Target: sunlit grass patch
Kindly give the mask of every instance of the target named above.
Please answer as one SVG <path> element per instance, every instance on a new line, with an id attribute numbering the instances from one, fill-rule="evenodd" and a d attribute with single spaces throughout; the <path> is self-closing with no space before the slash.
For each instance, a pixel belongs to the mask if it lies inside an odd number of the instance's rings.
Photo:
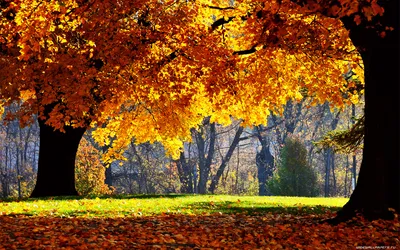
<path id="1" fill-rule="evenodd" d="M 249 196 L 213 195 L 164 195 L 146 196 L 139 195 L 135 196 L 99 197 L 94 198 L 70 197 L 61 197 L 42 199 L 29 199 L 21 201 L 4 201 L 0 203 L 0 215 L 18 214 L 48 216 L 107 217 L 136 216 L 159 215 L 168 214 L 201 215 L 219 213 L 227 214 L 240 213 L 252 214 L 255 213 L 282 213 L 295 214 L 314 213 L 318 214 L 338 210 L 349 200 L 345 198 L 317 198 L 295 197 L 281 197 L 273 196 L 269 197 Z"/>

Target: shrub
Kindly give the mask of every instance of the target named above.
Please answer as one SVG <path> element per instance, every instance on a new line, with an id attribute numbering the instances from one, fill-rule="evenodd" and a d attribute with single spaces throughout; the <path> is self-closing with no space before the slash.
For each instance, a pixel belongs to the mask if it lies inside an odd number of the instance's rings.
<path id="1" fill-rule="evenodd" d="M 76 171 L 75 175 L 76 181 L 76 189 L 80 195 L 93 195 L 106 194 L 110 194 L 114 191 L 105 183 L 105 168 L 101 162 L 101 155 L 99 151 L 89 142 L 84 138 L 82 138 L 78 151 L 76 161 Z"/>

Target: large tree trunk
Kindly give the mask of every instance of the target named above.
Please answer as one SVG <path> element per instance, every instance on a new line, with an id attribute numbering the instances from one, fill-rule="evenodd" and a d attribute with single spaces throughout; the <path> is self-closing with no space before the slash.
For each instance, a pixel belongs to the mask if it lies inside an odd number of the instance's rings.
<path id="1" fill-rule="evenodd" d="M 204 125 L 210 124 L 209 136 L 210 140 L 208 150 L 207 157 L 206 154 L 206 148 L 205 141 L 203 137 L 203 133 L 197 132 L 199 131 L 194 131 L 195 135 L 196 143 L 198 149 L 199 159 L 199 169 L 200 171 L 197 190 L 199 194 L 206 194 L 208 188 L 206 188 L 211 168 L 211 165 L 214 153 L 215 147 L 216 132 L 215 123 L 209 123 L 209 118 L 206 118 Z"/>
<path id="2" fill-rule="evenodd" d="M 86 129 L 84 128 L 74 128 L 67 126 L 65 128 L 65 133 L 59 131 L 55 131 L 53 127 L 45 124 L 45 121 L 38 119 L 40 130 L 40 139 L 39 156 L 37 180 L 36 185 L 30 197 L 61 196 L 79 195 L 78 194 L 75 188 L 75 159 L 79 143 Z"/>
<path id="3" fill-rule="evenodd" d="M 400 212 L 400 206 L 399 139 L 399 112 L 399 8 L 399 0 L 381 1 L 385 11 L 384 15 L 379 20 L 383 27 L 393 27 L 396 31 L 387 33 L 384 38 L 379 37 L 375 29 L 369 29 L 351 24 L 348 20 L 343 20 L 350 32 L 350 36 L 353 42 L 358 48 L 363 58 L 365 70 L 365 132 L 363 156 L 357 185 L 348 202 L 333 221 L 335 223 L 345 220 L 355 215 L 356 211 L 362 213 L 369 219 L 394 217 L 388 208 L 392 208 Z"/>

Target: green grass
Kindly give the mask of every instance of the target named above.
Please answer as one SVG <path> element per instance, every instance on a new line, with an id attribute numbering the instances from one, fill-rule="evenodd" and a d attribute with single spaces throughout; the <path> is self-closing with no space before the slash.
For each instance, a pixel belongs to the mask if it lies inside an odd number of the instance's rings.
<path id="1" fill-rule="evenodd" d="M 333 212 L 338 210 L 347 202 L 348 198 L 316 198 L 294 197 L 276 197 L 240 196 L 216 195 L 165 195 L 149 196 L 140 195 L 136 196 L 126 196 L 104 197 L 89 198 L 77 197 L 58 197 L 47 199 L 28 199 L 20 201 L 16 200 L 0 201 L 0 215 L 26 215 L 51 216 L 62 217 L 66 216 L 83 217 L 107 217 L 140 216 L 169 214 L 200 215 L 219 213 L 227 214 L 238 213 L 252 214 L 263 213 L 310 214 L 320 214 L 329 211 Z"/>

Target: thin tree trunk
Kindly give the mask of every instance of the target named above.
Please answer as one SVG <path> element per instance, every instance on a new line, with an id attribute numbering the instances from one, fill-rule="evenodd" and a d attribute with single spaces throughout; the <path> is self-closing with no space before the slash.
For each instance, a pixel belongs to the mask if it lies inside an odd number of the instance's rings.
<path id="1" fill-rule="evenodd" d="M 9 151 L 9 147 L 7 146 L 5 146 L 5 169 L 3 177 L 2 190 L 3 188 L 3 196 L 4 198 L 8 197 L 10 192 L 9 187 Z"/>
<path id="2" fill-rule="evenodd" d="M 239 143 L 241 134 L 242 134 L 244 128 L 240 126 L 239 126 L 238 130 L 237 130 L 234 138 L 229 148 L 218 169 L 216 174 L 212 179 L 212 181 L 210 185 L 209 190 L 212 193 L 214 193 L 216 188 L 218 185 L 220 179 L 226 166 L 230 160 L 231 157 L 234 151 Z"/>
<path id="3" fill-rule="evenodd" d="M 237 152 L 237 156 L 236 173 L 235 177 L 234 192 L 235 194 L 239 194 L 240 193 L 239 190 L 238 186 L 239 174 L 240 157 L 240 148 L 239 146 Z"/>
<path id="4" fill-rule="evenodd" d="M 337 194 L 337 185 L 335 171 L 335 154 L 332 150 L 331 159 L 331 167 L 332 171 L 333 185 L 333 196 L 336 196 Z"/>
<path id="5" fill-rule="evenodd" d="M 357 169 L 356 171 L 357 164 L 356 155 L 354 154 L 353 153 L 352 170 L 352 176 L 353 174 L 352 179 L 353 179 L 352 182 L 352 189 L 353 191 L 355 187 L 357 182 L 357 173 L 356 175 Z M 352 116 L 355 117 L 355 106 L 356 105 L 352 104 Z M 355 120 L 353 119 L 352 123 L 353 125 L 355 124 Z"/>
<path id="6" fill-rule="evenodd" d="M 330 177 L 331 157 L 331 148 L 327 148 L 325 152 L 325 187 L 324 189 L 325 197 L 329 197 L 330 195 Z"/>
<path id="7" fill-rule="evenodd" d="M 344 192 L 344 196 L 347 197 L 348 195 L 348 177 L 349 161 L 349 157 L 347 154 L 346 161 L 345 176 Z"/>
<path id="8" fill-rule="evenodd" d="M 17 177 L 17 181 L 18 197 L 20 198 L 22 197 L 21 188 L 21 168 L 20 155 L 20 151 L 18 143 L 16 143 L 16 165 Z"/>

